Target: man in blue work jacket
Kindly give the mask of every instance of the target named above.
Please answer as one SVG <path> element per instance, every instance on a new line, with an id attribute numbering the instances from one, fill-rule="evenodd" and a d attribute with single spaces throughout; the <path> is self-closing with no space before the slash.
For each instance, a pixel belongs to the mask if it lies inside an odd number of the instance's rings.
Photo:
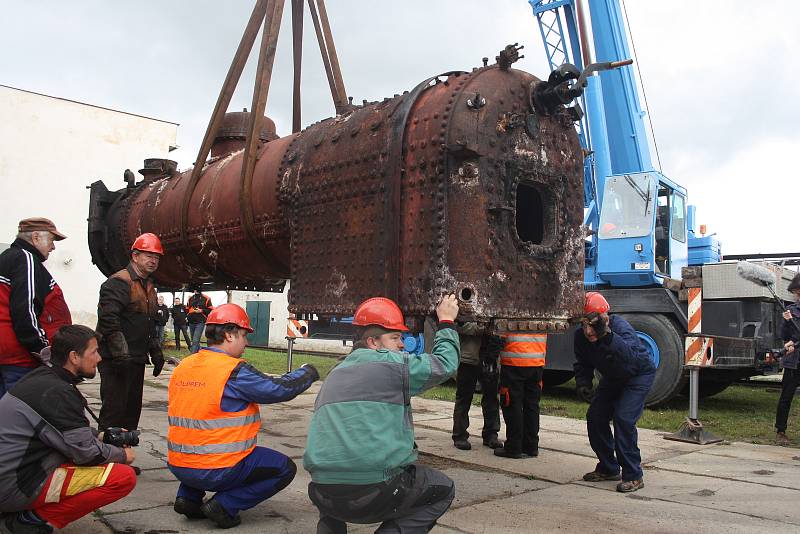
<path id="1" fill-rule="evenodd" d="M 296 465 L 289 457 L 272 449 L 256 446 L 260 423 L 259 404 L 277 403 L 290 400 L 307 389 L 320 376 L 315 368 L 307 364 L 296 370 L 280 376 L 265 375 L 240 358 L 247 344 L 246 334 L 252 331 L 246 311 L 234 304 L 224 304 L 214 309 L 208 316 L 206 331 L 208 347 L 185 359 L 173 370 L 168 389 L 168 467 L 180 482 L 174 506 L 175 511 L 192 519 L 209 518 L 220 528 L 229 528 L 240 524 L 239 511 L 249 509 L 284 489 L 296 475 Z M 217 492 L 213 497 L 203 502 L 205 491 Z"/>
<path id="2" fill-rule="evenodd" d="M 632 326 L 622 317 L 608 314 L 610 307 L 605 298 L 598 292 L 588 292 L 586 296 L 582 326 L 576 330 L 574 339 L 576 391 L 579 397 L 591 403 L 587 413 L 587 427 L 590 444 L 599 461 L 594 471 L 586 474 L 583 479 L 591 482 L 623 479 L 617 486 L 617 491 L 625 493 L 635 491 L 644 487 L 636 424 L 643 412 L 645 399 L 653 383 L 656 369 L 648 352 L 642 344 Z M 595 369 L 603 375 L 595 392 L 592 388 Z M 610 425 L 613 420 L 614 429 L 613 436 Z"/>

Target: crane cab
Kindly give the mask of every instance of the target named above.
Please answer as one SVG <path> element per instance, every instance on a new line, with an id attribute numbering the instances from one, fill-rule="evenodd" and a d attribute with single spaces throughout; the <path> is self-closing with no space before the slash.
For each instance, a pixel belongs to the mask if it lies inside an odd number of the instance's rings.
<path id="1" fill-rule="evenodd" d="M 687 265 L 688 259 L 686 203 L 686 190 L 656 171 L 643 172 L 613 175 L 606 178 L 597 238 L 598 256 L 597 275 L 600 282 L 616 287 L 636 287 L 662 285 L 664 277 L 680 279 L 681 268 Z"/>

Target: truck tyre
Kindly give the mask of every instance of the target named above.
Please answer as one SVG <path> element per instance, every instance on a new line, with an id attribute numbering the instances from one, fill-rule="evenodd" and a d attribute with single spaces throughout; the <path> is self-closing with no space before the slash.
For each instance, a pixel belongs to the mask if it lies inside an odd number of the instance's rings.
<path id="1" fill-rule="evenodd" d="M 563 384 L 567 382 L 574 377 L 574 371 L 556 370 L 551 370 L 545 369 L 543 375 L 543 385 L 544 389 L 550 389 Z"/>
<path id="2" fill-rule="evenodd" d="M 649 407 L 665 403 L 680 393 L 687 380 L 683 366 L 684 355 L 683 344 L 683 337 L 675 323 L 666 315 L 654 313 L 649 314 L 637 313 L 619 315 L 628 321 L 639 334 L 642 341 L 649 350 L 653 351 L 651 344 L 657 348 L 657 369 L 654 382 L 644 404 Z"/>

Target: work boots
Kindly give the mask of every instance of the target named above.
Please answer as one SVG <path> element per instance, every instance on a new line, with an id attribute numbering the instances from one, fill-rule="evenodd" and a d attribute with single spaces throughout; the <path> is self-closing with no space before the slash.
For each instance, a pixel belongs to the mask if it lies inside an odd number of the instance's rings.
<path id="1" fill-rule="evenodd" d="M 218 502 L 213 497 L 204 503 L 201 507 L 202 512 L 207 518 L 212 520 L 220 528 L 225 529 L 237 526 L 241 523 L 240 515 L 230 516 Z"/>
<path id="2" fill-rule="evenodd" d="M 198 502 L 192 501 L 183 497 L 176 497 L 174 505 L 174 511 L 185 516 L 189 519 L 203 519 L 206 517 L 202 510 L 202 502 Z"/>
<path id="3" fill-rule="evenodd" d="M 483 439 L 483 445 L 488 447 L 492 449 L 496 449 L 501 448 L 504 446 L 503 442 L 499 440 L 497 436 L 491 436 Z"/>
<path id="4" fill-rule="evenodd" d="M 19 520 L 18 514 L 13 512 L 3 516 L 1 521 L 0 519 L 0 533 L 5 534 L 51 534 L 55 530 L 51 526 L 45 523 L 41 524 L 32 524 L 24 523 Z"/>
<path id="5" fill-rule="evenodd" d="M 642 479 L 637 479 L 639 480 L 623 481 L 617 485 L 616 490 L 623 493 L 633 492 L 643 488 L 644 487 L 644 483 Z"/>
<path id="6" fill-rule="evenodd" d="M 528 455 L 521 452 L 516 453 L 508 451 L 505 447 L 500 448 L 495 448 L 493 452 L 495 456 L 512 459 L 522 459 L 529 458 Z"/>
<path id="7" fill-rule="evenodd" d="M 459 440 L 454 440 L 454 445 L 457 449 L 464 450 L 471 450 L 471 446 L 470 442 L 466 439 L 457 439 Z"/>
<path id="8" fill-rule="evenodd" d="M 785 432 L 778 432 L 776 433 L 776 437 L 775 439 L 776 445 L 783 446 L 789 446 L 791 443 Z"/>

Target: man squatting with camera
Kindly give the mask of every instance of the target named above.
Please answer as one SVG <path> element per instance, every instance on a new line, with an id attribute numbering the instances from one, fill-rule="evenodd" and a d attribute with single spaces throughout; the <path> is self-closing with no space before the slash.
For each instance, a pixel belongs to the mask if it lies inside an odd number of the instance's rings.
<path id="1" fill-rule="evenodd" d="M 100 358 L 98 351 L 99 335 L 89 328 L 81 325 L 63 326 L 51 340 L 51 367 L 39 367 L 24 376 L 0 401 L 0 418 L 3 422 L 3 431 L 0 435 L 0 511 L 5 514 L 0 524 L 0 533 L 16 533 L 45 534 L 54 531 L 50 525 L 61 528 L 91 512 L 124 497 L 132 491 L 136 483 L 135 473 L 129 465 L 134 461 L 134 450 L 106 443 L 111 431 L 98 435 L 86 417 L 87 402 L 75 386 L 82 378 L 94 378 Z"/>

